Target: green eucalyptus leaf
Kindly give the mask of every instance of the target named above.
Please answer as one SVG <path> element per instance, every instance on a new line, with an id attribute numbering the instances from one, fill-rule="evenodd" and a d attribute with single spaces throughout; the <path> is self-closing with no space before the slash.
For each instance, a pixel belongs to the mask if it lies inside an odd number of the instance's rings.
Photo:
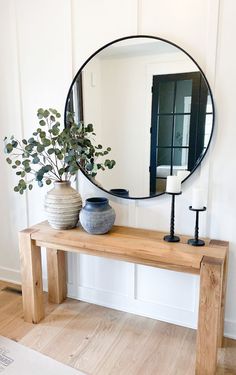
<path id="1" fill-rule="evenodd" d="M 12 164 L 12 160 L 10 158 L 6 158 L 6 160 L 8 164 Z"/>
<path id="2" fill-rule="evenodd" d="M 42 153 L 45 149 L 44 145 L 38 143 L 37 147 L 37 151 L 40 153 Z"/>
<path id="3" fill-rule="evenodd" d="M 67 157 L 66 155 L 64 159 L 65 163 L 69 163 L 73 160 L 73 156 L 71 156 L 67 155 Z"/>
<path id="4" fill-rule="evenodd" d="M 41 139 L 45 138 L 46 136 L 46 132 L 45 131 L 41 131 L 39 135 Z"/>
<path id="5" fill-rule="evenodd" d="M 33 147 L 32 145 L 31 145 L 27 145 L 25 148 L 26 151 L 30 153 L 31 151 L 32 153 Z"/>
<path id="6" fill-rule="evenodd" d="M 22 164 L 24 167 L 29 165 L 30 161 L 30 159 L 25 159 L 22 163 Z"/>
<path id="7" fill-rule="evenodd" d="M 37 112 L 37 116 L 39 114 L 43 115 L 44 113 L 44 109 L 43 108 L 39 108 Z"/>
<path id="8" fill-rule="evenodd" d="M 47 185 L 49 185 L 53 182 L 49 179 L 47 179 L 46 182 Z"/>
<path id="9" fill-rule="evenodd" d="M 56 115 L 57 114 L 57 110 L 52 108 L 49 108 L 49 110 L 52 114 Z"/>
<path id="10" fill-rule="evenodd" d="M 12 143 L 11 143 L 14 149 L 15 148 L 18 146 L 18 142 L 14 140 L 12 140 Z"/>
<path id="11" fill-rule="evenodd" d="M 47 164 L 49 165 L 47 165 L 41 169 L 45 170 L 43 171 L 46 173 L 52 170 L 53 169 L 51 165 Z"/>
<path id="12" fill-rule="evenodd" d="M 55 152 L 54 148 L 51 148 L 47 150 L 48 154 L 50 155 L 54 153 Z"/>
<path id="13" fill-rule="evenodd" d="M 31 184 L 30 183 L 28 187 L 30 191 L 31 190 L 33 189 L 33 185 Z"/>
<path id="14" fill-rule="evenodd" d="M 45 117 L 43 118 L 47 118 L 50 114 L 51 113 L 47 110 L 44 110 L 43 116 Z"/>
<path id="15" fill-rule="evenodd" d="M 88 132 L 93 132 L 93 125 L 92 124 L 88 124 L 85 129 L 87 133 Z"/>
<path id="16" fill-rule="evenodd" d="M 40 126 L 45 126 L 46 124 L 45 120 L 41 119 L 39 122 Z"/>
<path id="17" fill-rule="evenodd" d="M 34 164 L 38 164 L 40 162 L 40 158 L 36 156 L 36 157 L 33 158 L 32 163 Z"/>
<path id="18" fill-rule="evenodd" d="M 50 139 L 45 138 L 41 140 L 43 141 L 42 142 L 45 147 L 47 147 L 51 145 L 51 143 Z"/>
<path id="19" fill-rule="evenodd" d="M 55 125 L 57 124 L 53 125 L 51 130 L 53 135 L 55 136 L 59 134 L 60 132 L 60 131 L 57 125 Z"/>
<path id="20" fill-rule="evenodd" d="M 8 143 L 5 147 L 5 152 L 7 153 L 11 153 L 13 151 L 13 147 L 11 143 Z"/>
<path id="21" fill-rule="evenodd" d="M 61 168 L 58 170 L 59 176 L 61 176 L 65 173 L 65 169 L 63 168 Z"/>
<path id="22" fill-rule="evenodd" d="M 26 188 L 26 184 L 25 180 L 21 179 L 19 181 L 19 185 L 21 189 L 25 189 Z"/>
<path id="23" fill-rule="evenodd" d="M 37 172 L 35 176 L 36 181 L 41 181 L 43 179 L 44 173 L 44 172 L 40 170 L 40 171 Z"/>

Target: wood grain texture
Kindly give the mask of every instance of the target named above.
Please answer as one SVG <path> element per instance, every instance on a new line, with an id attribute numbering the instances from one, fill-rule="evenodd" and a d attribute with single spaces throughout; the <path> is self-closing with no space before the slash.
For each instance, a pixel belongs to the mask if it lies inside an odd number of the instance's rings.
<path id="1" fill-rule="evenodd" d="M 218 332 L 218 345 L 219 347 L 223 347 L 224 332 L 224 326 L 225 306 L 226 295 L 227 285 L 228 268 L 229 248 L 229 243 L 225 241 L 211 240 L 210 242 L 210 246 L 215 246 L 213 247 L 221 246 L 225 246 L 227 250 L 226 251 L 224 263 L 223 278 L 222 282 L 221 299 L 220 323 L 220 326 Z"/>
<path id="2" fill-rule="evenodd" d="M 31 239 L 31 235 L 33 231 L 32 229 L 30 230 L 25 230 L 19 233 L 19 242 L 20 260 L 21 266 L 22 286 L 22 290 L 24 311 L 24 315 L 25 321 L 30 322 L 36 323 L 44 318 L 43 288 L 42 283 L 42 275 L 41 254 L 41 250 Z"/>
<path id="3" fill-rule="evenodd" d="M 106 257 L 141 264 L 183 272 L 195 273 L 199 273 L 201 261 L 204 255 L 212 256 L 224 259 L 227 248 L 223 246 L 206 246 L 203 248 L 192 247 L 186 244 L 186 236 L 182 243 L 168 243 L 163 240 L 163 233 L 149 230 L 115 226 L 108 234 L 102 235 L 91 235 L 79 228 L 67 231 L 60 231 L 52 229 L 48 224 L 44 222 L 35 226 L 31 238 L 36 241 L 37 245 L 60 249 L 66 251 L 71 251 L 93 255 Z"/>
<path id="4" fill-rule="evenodd" d="M 227 287 L 228 269 L 229 251 L 227 251 L 226 257 L 224 263 L 223 278 L 222 282 L 221 299 L 221 303 L 220 320 L 220 324 L 218 334 L 218 347 L 223 347 L 224 335 L 224 325 L 225 311 L 226 295 Z"/>
<path id="5" fill-rule="evenodd" d="M 217 352 L 219 340 L 219 333 L 221 314 L 222 289 L 224 268 L 224 260 L 208 257 L 204 257 L 202 262 L 200 276 L 200 290 L 199 313 L 198 322 L 197 341 L 196 364 L 196 375 L 214 375 L 216 370 L 217 358 Z"/>
<path id="6" fill-rule="evenodd" d="M 104 235 L 91 235 L 78 228 L 70 230 L 54 230 L 45 222 L 21 233 L 21 252 L 26 257 L 30 254 L 32 259 L 28 266 L 22 262 L 22 270 L 24 280 L 23 295 L 25 300 L 26 285 L 31 284 L 31 300 L 34 302 L 30 308 L 23 304 L 26 311 L 26 319 L 36 322 L 40 320 L 40 314 L 43 314 L 42 301 L 42 291 L 34 288 L 34 278 L 41 279 L 41 259 L 39 262 L 39 246 L 47 247 L 49 290 L 49 299 L 55 303 L 62 302 L 66 295 L 65 266 L 65 256 L 64 251 L 71 251 L 110 258 L 183 272 L 200 273 L 200 298 L 197 343 L 196 364 L 196 375 L 211 375 L 215 374 L 217 359 L 217 349 L 222 340 L 226 282 L 228 242 L 208 240 L 206 247 L 192 247 L 185 243 L 186 237 L 182 238 L 180 243 L 170 243 L 163 241 L 163 236 L 158 232 L 148 230 L 114 226 L 110 232 Z"/>
<path id="7" fill-rule="evenodd" d="M 64 251 L 51 249 L 47 248 L 47 259 L 48 281 L 48 297 L 50 302 L 55 303 L 62 303 L 65 299 L 67 294 L 66 271 L 66 261 L 65 257 L 66 255 Z"/>

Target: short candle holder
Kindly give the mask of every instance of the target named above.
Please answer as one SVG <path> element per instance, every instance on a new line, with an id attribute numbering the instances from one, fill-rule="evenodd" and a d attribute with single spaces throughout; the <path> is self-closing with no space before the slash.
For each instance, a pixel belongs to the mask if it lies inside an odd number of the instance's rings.
<path id="1" fill-rule="evenodd" d="M 201 209 L 195 209 L 191 207 L 193 206 L 189 206 L 189 209 L 192 211 L 196 212 L 195 232 L 194 239 L 189 239 L 187 243 L 193 246 L 204 246 L 205 244 L 205 242 L 198 237 L 199 235 L 199 212 L 201 212 L 206 211 L 206 207 L 204 207 Z"/>
<path id="2" fill-rule="evenodd" d="M 176 195 L 180 195 L 183 193 L 181 192 L 177 193 L 165 192 L 168 194 L 172 196 L 171 209 L 170 229 L 170 234 L 164 236 L 164 240 L 168 242 L 179 242 L 180 240 L 180 238 L 179 237 L 174 235 L 174 231 L 175 213 L 175 197 Z"/>

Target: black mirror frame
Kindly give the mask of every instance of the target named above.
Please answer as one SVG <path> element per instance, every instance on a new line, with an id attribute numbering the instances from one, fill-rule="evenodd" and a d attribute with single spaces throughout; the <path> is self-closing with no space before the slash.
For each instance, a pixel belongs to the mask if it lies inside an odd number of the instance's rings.
<path id="1" fill-rule="evenodd" d="M 129 39 L 142 38 L 147 38 L 156 40 L 164 42 L 169 44 L 177 48 L 190 58 L 193 62 L 198 68 L 204 79 L 208 88 L 212 102 L 212 110 L 213 114 L 211 134 L 210 135 L 208 144 L 204 153 L 199 159 L 191 172 L 182 182 L 182 183 L 186 181 L 195 171 L 199 166 L 207 153 L 211 142 L 215 125 L 215 106 L 212 91 L 208 81 L 203 71 L 199 65 L 192 56 L 181 47 L 174 43 L 166 39 L 159 37 L 147 35 L 132 35 L 116 39 L 108 43 L 101 47 L 92 54 L 83 64 L 75 76 L 70 86 L 66 99 L 64 113 L 64 123 L 66 128 L 66 110 L 68 103 L 69 97 L 73 86 L 79 75 L 90 60 L 101 51 L 111 45 L 115 43 Z M 89 177 L 83 168 L 80 169 L 85 176 L 92 183 L 98 188 L 107 193 L 118 198 L 123 199 L 138 200 L 151 199 L 166 194 L 164 192 L 150 196 L 144 197 L 137 197 L 121 196 L 114 194 L 98 185 Z"/>

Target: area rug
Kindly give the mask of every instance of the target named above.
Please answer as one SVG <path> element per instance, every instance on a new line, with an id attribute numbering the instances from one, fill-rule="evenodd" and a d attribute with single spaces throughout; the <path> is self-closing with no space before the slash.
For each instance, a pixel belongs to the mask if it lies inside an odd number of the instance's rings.
<path id="1" fill-rule="evenodd" d="M 0 374 L 3 375 L 57 375 L 85 375 L 85 374 L 72 368 L 58 362 L 42 354 L 37 352 L 11 340 L 4 337 L 0 336 Z"/>

